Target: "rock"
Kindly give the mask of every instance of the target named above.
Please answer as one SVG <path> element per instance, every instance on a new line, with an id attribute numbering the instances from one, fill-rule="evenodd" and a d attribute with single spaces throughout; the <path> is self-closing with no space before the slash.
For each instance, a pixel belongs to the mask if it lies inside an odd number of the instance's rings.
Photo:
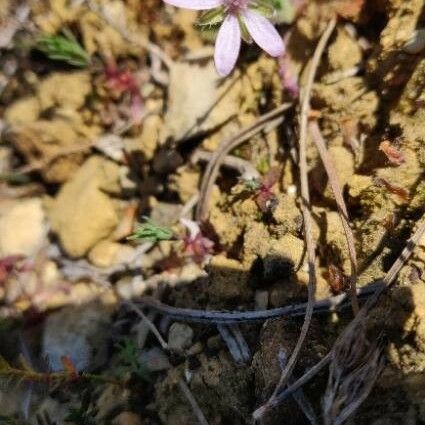
<path id="1" fill-rule="evenodd" d="M 65 150 L 78 144 L 80 135 L 68 120 L 60 119 L 55 119 L 51 120 L 40 120 L 21 126 L 13 127 L 8 134 L 8 139 L 13 146 L 24 156 L 25 160 L 29 163 L 40 160 L 50 163 L 47 167 L 43 168 L 42 172 L 44 179 L 50 182 L 60 183 L 68 179 L 77 169 L 82 161 L 82 153 L 75 153 L 64 156 L 58 156 Z"/>
<path id="2" fill-rule="evenodd" d="M 142 421 L 138 415 L 132 412 L 122 412 L 117 416 L 115 417 L 113 421 L 113 425 L 142 425 Z"/>
<path id="3" fill-rule="evenodd" d="M 53 371 L 63 370 L 63 365 L 61 359 L 64 356 L 69 357 L 79 372 L 80 371 L 93 370 L 105 363 L 107 356 L 108 341 L 110 333 L 111 320 L 109 311 L 100 305 L 94 304 L 87 304 L 77 307 L 67 307 L 49 315 L 46 321 L 43 333 L 42 342 L 42 355 L 48 359 L 49 368 Z"/>
<path id="4" fill-rule="evenodd" d="M 3 175 L 11 173 L 12 169 L 12 165 L 13 153 L 12 149 L 9 147 L 4 146 L 0 146 L 0 175 Z M 1 134 L 0 132 L 0 136 L 1 138 Z"/>
<path id="5" fill-rule="evenodd" d="M 280 233 L 285 233 L 289 232 L 293 234 L 297 234 L 301 229 L 303 220 L 301 211 L 297 205 L 296 200 L 294 196 L 290 194 L 278 194 L 277 196 L 278 202 L 276 207 L 273 212 L 273 218 L 278 224 Z"/>
<path id="6" fill-rule="evenodd" d="M 169 369 L 171 365 L 166 354 L 158 347 L 154 347 L 150 349 L 142 351 L 139 358 L 141 363 L 145 366 L 152 372 L 157 372 Z"/>
<path id="7" fill-rule="evenodd" d="M 107 267 L 116 266 L 125 262 L 129 259 L 133 258 L 135 249 L 131 246 L 110 241 L 106 240 L 102 240 L 93 247 L 88 254 L 88 258 L 92 264 L 98 267 Z"/>
<path id="8" fill-rule="evenodd" d="M 36 121 L 39 115 L 40 111 L 40 106 L 38 100 L 34 97 L 28 97 L 16 101 L 5 110 L 4 118 L 7 123 L 12 126 L 17 126 L 27 124 Z"/>
<path id="9" fill-rule="evenodd" d="M 193 195 L 197 193 L 200 182 L 200 175 L 198 171 L 185 165 L 178 168 L 175 173 L 171 176 L 170 180 L 170 189 L 178 192 L 179 196 L 183 203 L 187 202 Z"/>
<path id="10" fill-rule="evenodd" d="M 339 28 L 337 34 L 336 38 L 329 48 L 328 54 L 330 66 L 336 70 L 342 70 L 349 69 L 359 64 L 362 59 L 362 51 L 359 43 L 349 35 L 345 28 Z"/>
<path id="11" fill-rule="evenodd" d="M 161 202 L 154 200 L 151 203 L 151 212 L 150 217 L 153 222 L 158 225 L 163 226 L 170 226 L 176 223 L 178 220 L 181 212 L 182 206 L 178 204 L 172 203 Z"/>
<path id="12" fill-rule="evenodd" d="M 298 268 L 303 258 L 305 248 L 304 241 L 301 239 L 296 237 L 291 234 L 286 234 L 278 239 L 273 241 L 271 245 L 271 249 L 268 255 L 272 257 L 279 257 L 284 260 L 288 263 L 292 265 L 292 269 L 294 268 Z"/>
<path id="13" fill-rule="evenodd" d="M 175 322 L 171 326 L 169 330 L 168 337 L 168 344 L 171 350 L 179 352 L 183 351 L 191 345 L 194 333 L 191 327 L 185 324 Z"/>
<path id="14" fill-rule="evenodd" d="M 112 232 L 119 222 L 119 218 L 113 201 L 104 191 L 116 192 L 118 188 L 119 175 L 119 166 L 112 162 L 97 156 L 93 156 L 85 162 L 72 179 L 63 186 L 55 199 L 48 204 L 48 214 L 53 230 L 58 236 L 62 246 L 71 257 L 79 257 L 85 255 L 96 243 L 105 238 Z"/>
<path id="15" fill-rule="evenodd" d="M 231 80 L 226 81 L 223 85 L 218 85 L 219 78 L 211 61 L 206 67 L 191 63 L 174 63 L 170 71 L 170 78 L 168 98 L 168 106 L 160 136 L 161 145 L 170 137 L 175 140 L 189 139 L 197 134 L 211 130 L 223 124 L 233 115 L 238 113 L 239 105 L 235 96 L 235 91 L 230 89 Z"/>
<path id="16" fill-rule="evenodd" d="M 146 289 L 146 284 L 142 277 L 139 276 L 129 277 L 126 276 L 116 282 L 115 288 L 117 295 L 123 299 L 129 300 L 135 297 L 141 296 Z"/>
<path id="17" fill-rule="evenodd" d="M 153 157 L 159 142 L 159 136 L 160 130 L 163 124 L 162 119 L 159 115 L 152 115 L 145 118 L 143 123 L 143 127 L 142 132 L 140 136 L 137 140 L 137 148 L 143 153 L 146 160 L 151 160 Z"/>
<path id="18" fill-rule="evenodd" d="M 263 223 L 259 222 L 254 222 L 247 225 L 245 230 L 244 237 L 243 253 L 244 263 L 247 267 L 251 267 L 256 258 L 260 257 L 264 258 L 270 249 L 270 235 L 267 228 Z"/>
<path id="19" fill-rule="evenodd" d="M 90 74 L 88 71 L 76 71 L 78 72 L 66 73 L 54 73 L 45 79 L 38 85 L 37 96 L 41 109 L 45 110 L 52 107 L 63 107 L 77 110 L 83 106 L 86 98 L 91 91 Z"/>
<path id="20" fill-rule="evenodd" d="M 256 290 L 255 293 L 255 309 L 258 310 L 264 310 L 268 308 L 269 296 L 269 294 L 267 290 Z"/>
<path id="21" fill-rule="evenodd" d="M 0 257 L 11 255 L 17 255 L 32 256 L 40 249 L 46 237 L 47 227 L 41 200 L 37 198 L 20 200 L 4 206 L 4 209 L 0 204 Z"/>

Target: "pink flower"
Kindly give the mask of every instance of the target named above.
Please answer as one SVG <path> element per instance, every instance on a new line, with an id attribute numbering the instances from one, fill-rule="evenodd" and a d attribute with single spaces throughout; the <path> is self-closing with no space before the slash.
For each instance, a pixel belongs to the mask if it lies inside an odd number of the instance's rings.
<path id="1" fill-rule="evenodd" d="M 203 235 L 199 226 L 198 223 L 188 219 L 182 218 L 181 217 L 180 221 L 182 225 L 186 227 L 187 233 L 183 239 L 183 249 L 185 253 L 197 263 L 202 263 L 208 255 L 213 254 L 214 242 L 209 239 Z"/>
<path id="2" fill-rule="evenodd" d="M 284 52 L 284 44 L 279 34 L 272 24 L 263 16 L 255 10 L 256 4 L 256 0 L 163 0 L 168 4 L 179 7 L 196 10 L 206 10 L 220 7 L 224 8 L 225 17 L 218 33 L 215 48 L 215 53 L 214 58 L 217 71 L 223 77 L 228 75 L 233 69 L 235 65 L 240 51 L 242 31 L 241 30 L 241 23 L 245 27 L 252 39 L 264 50 L 273 57 L 280 57 Z"/>

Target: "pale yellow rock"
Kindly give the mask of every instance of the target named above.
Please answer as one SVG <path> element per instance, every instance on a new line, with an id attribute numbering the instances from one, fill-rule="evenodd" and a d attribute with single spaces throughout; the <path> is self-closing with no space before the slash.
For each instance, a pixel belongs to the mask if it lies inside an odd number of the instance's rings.
<path id="1" fill-rule="evenodd" d="M 21 126 L 14 128 L 10 131 L 9 138 L 14 147 L 30 162 L 40 159 L 50 162 L 48 167 L 45 167 L 42 171 L 44 179 L 50 182 L 60 183 L 68 179 L 76 170 L 79 164 L 81 153 L 77 153 L 72 155 L 61 156 L 54 160 L 60 153 L 72 146 L 76 146 L 79 136 L 74 128 L 68 121 L 60 119 L 52 120 L 40 120 Z"/>
<path id="2" fill-rule="evenodd" d="M 5 110 L 4 118 L 7 123 L 12 126 L 17 126 L 27 124 L 36 121 L 39 115 L 40 111 L 40 106 L 39 102 L 36 97 L 28 97 L 16 101 Z"/>
<path id="3" fill-rule="evenodd" d="M 170 188 L 175 189 L 178 193 L 182 202 L 186 202 L 197 192 L 200 182 L 199 183 L 200 178 L 199 171 L 185 165 L 178 168 L 176 172 L 171 177 L 171 181 Z"/>
<path id="4" fill-rule="evenodd" d="M 72 179 L 63 186 L 57 196 L 50 204 L 48 212 L 53 231 L 57 234 L 61 243 L 67 254 L 73 257 L 79 257 L 84 255 L 99 241 L 106 238 L 114 229 L 119 222 L 119 218 L 113 201 L 104 191 L 114 192 L 118 191 L 119 171 L 119 166 L 112 162 L 97 156 L 93 156 L 85 162 Z"/>
<path id="5" fill-rule="evenodd" d="M 0 206 L 0 257 L 10 255 L 20 254 L 26 256 L 34 255 L 41 247 L 46 237 L 46 228 L 45 215 L 42 206 L 42 201 L 38 198 L 22 200 L 17 201 L 3 209 Z"/>
<path id="6" fill-rule="evenodd" d="M 44 110 L 51 107 L 66 107 L 74 109 L 79 109 L 84 105 L 87 95 L 91 92 L 90 73 L 86 71 L 77 71 L 79 72 L 65 73 L 55 73 L 45 79 L 39 84 L 37 94 L 41 108 Z"/>
<path id="7" fill-rule="evenodd" d="M 289 234 L 284 235 L 278 239 L 273 241 L 270 252 L 271 255 L 277 255 L 290 261 L 294 266 L 294 268 L 299 268 L 304 255 L 305 247 L 304 241 L 288 233 Z"/>
<path id="8" fill-rule="evenodd" d="M 121 412 L 114 420 L 114 425 L 140 425 L 143 423 L 142 422 L 138 415 L 132 412 Z"/>
<path id="9" fill-rule="evenodd" d="M 213 64 L 209 62 L 206 66 L 200 66 L 196 64 L 182 63 L 175 63 L 170 71 L 170 78 L 168 98 L 168 108 L 164 120 L 164 125 L 161 131 L 160 140 L 162 144 L 170 137 L 176 140 L 186 139 L 202 132 L 213 129 L 226 122 L 231 117 L 238 114 L 240 110 L 238 101 L 239 89 L 229 88 L 230 80 L 219 85 L 219 78 Z"/>
<path id="10" fill-rule="evenodd" d="M 147 161 L 152 159 L 159 142 L 159 135 L 161 127 L 163 124 L 162 118 L 157 115 L 152 115 L 144 120 L 142 133 L 139 140 L 140 144 L 140 149 L 144 154 Z"/>
<path id="11" fill-rule="evenodd" d="M 339 28 L 337 34 L 336 38 L 329 48 L 328 54 L 329 62 L 332 68 L 336 70 L 342 70 L 351 68 L 359 64 L 362 59 L 362 51 L 359 43 L 349 35 L 347 31 L 343 28 Z"/>
<path id="12" fill-rule="evenodd" d="M 120 264 L 134 256 L 134 248 L 130 246 L 106 240 L 101 241 L 92 248 L 89 253 L 88 256 L 89 261 L 94 265 L 98 267 L 108 267 Z"/>

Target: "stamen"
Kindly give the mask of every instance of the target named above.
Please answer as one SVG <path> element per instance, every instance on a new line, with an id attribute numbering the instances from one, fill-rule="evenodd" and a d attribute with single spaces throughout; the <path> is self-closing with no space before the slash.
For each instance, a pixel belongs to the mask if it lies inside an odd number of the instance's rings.
<path id="1" fill-rule="evenodd" d="M 247 8 L 249 1 L 250 0 L 225 0 L 224 2 L 228 9 L 228 12 L 234 14 L 239 12 L 239 11 Z"/>

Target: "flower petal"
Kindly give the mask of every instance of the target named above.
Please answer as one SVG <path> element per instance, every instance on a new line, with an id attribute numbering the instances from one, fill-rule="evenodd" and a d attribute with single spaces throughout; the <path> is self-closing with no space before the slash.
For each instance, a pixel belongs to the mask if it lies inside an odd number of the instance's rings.
<path id="1" fill-rule="evenodd" d="M 241 43 L 241 32 L 238 20 L 236 16 L 230 13 L 223 22 L 218 33 L 215 45 L 215 52 L 214 57 L 216 69 L 220 76 L 224 77 L 230 74 L 236 63 L 239 54 Z"/>
<path id="2" fill-rule="evenodd" d="M 198 223 L 192 220 L 185 218 L 180 218 L 180 223 L 187 228 L 189 235 L 191 240 L 195 239 L 198 234 L 202 232 L 201 231 Z"/>
<path id="3" fill-rule="evenodd" d="M 261 48 L 274 57 L 278 57 L 283 55 L 285 49 L 283 41 L 277 30 L 275 28 L 268 20 L 259 14 L 251 11 L 252 10 L 246 10 L 241 14 L 244 18 L 247 29 L 253 39 Z"/>
<path id="4" fill-rule="evenodd" d="M 195 10 L 205 10 L 212 9 L 219 6 L 223 5 L 223 0 L 164 0 L 164 2 L 170 5 L 177 7 Z"/>

